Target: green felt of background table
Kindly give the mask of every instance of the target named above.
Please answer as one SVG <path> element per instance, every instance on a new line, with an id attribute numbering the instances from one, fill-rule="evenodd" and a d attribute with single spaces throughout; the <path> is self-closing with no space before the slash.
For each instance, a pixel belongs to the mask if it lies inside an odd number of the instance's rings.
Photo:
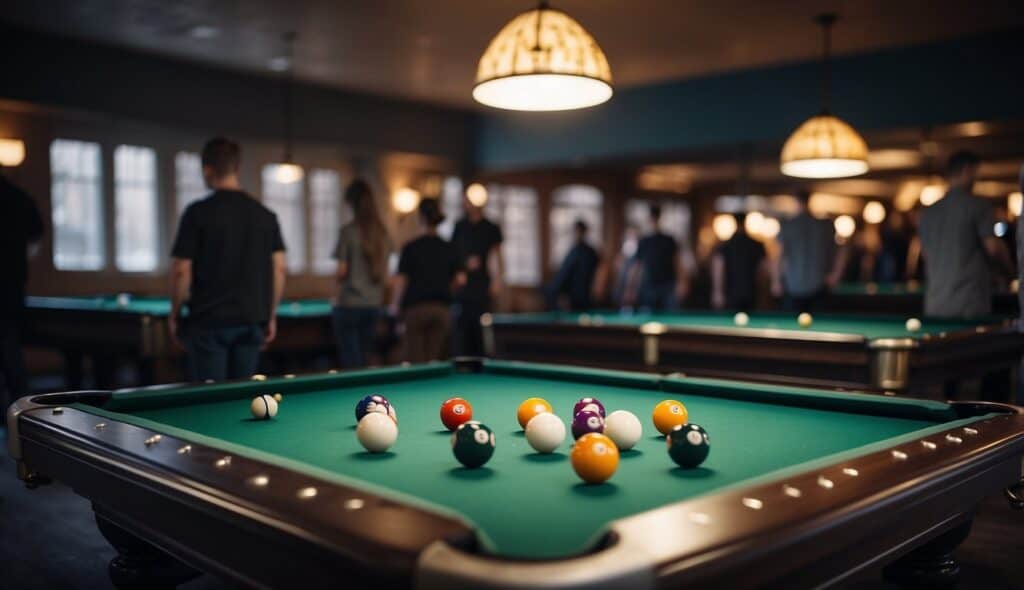
<path id="1" fill-rule="evenodd" d="M 830 293 L 840 295 L 911 295 L 922 296 L 924 292 L 924 288 L 923 284 L 913 284 L 898 282 L 865 283 L 849 282 L 837 284 Z"/>
<path id="2" fill-rule="evenodd" d="M 825 406 L 843 404 L 876 416 L 785 405 L 787 396 L 807 403 L 808 389 L 732 384 L 711 380 L 663 380 L 654 376 L 619 378 L 614 373 L 570 369 L 529 374 L 501 369 L 504 364 L 492 362 L 483 374 L 454 373 L 447 364 L 427 370 L 392 370 L 383 384 L 370 374 L 219 385 L 175 391 L 116 393 L 105 409 L 81 408 L 184 438 L 216 444 L 233 452 L 398 495 L 407 500 L 457 514 L 477 527 L 486 548 L 502 555 L 525 558 L 551 558 L 585 552 L 611 520 L 743 482 L 783 469 L 803 469 L 818 461 L 896 437 L 921 436 L 954 418 L 944 405 L 932 402 L 816 392 Z M 586 395 L 599 397 L 610 410 L 626 409 L 640 416 L 645 432 L 635 450 L 623 454 L 617 474 L 605 485 L 585 485 L 574 475 L 568 459 L 571 436 L 554 455 L 536 455 L 528 445 L 516 421 L 516 407 L 525 398 L 536 395 L 548 399 L 565 422 L 576 399 Z M 654 404 L 668 397 L 679 397 L 690 410 L 691 420 L 706 427 L 711 439 L 711 455 L 701 469 L 678 469 L 667 457 L 664 440 L 653 428 L 649 419 Z M 451 454 L 449 433 L 443 430 L 437 414 L 442 401 L 455 394 L 469 399 L 474 407 L 474 417 L 491 426 L 497 434 L 496 454 L 484 468 L 473 470 L 460 467 Z M 369 393 L 382 393 L 395 404 L 400 422 L 400 438 L 390 453 L 372 455 L 363 451 L 356 438 L 353 410 L 358 399 Z M 248 407 L 253 388 L 285 394 L 278 417 L 270 421 L 251 420 Z M 772 404 L 747 401 L 761 395 Z"/>
<path id="3" fill-rule="evenodd" d="M 999 322 L 998 318 L 987 321 L 964 321 L 927 318 L 921 318 L 922 328 L 914 333 L 905 329 L 906 317 L 869 315 L 812 314 L 813 322 L 809 328 L 801 328 L 797 321 L 797 314 L 770 312 L 753 312 L 749 314 L 749 323 L 742 328 L 757 330 L 784 330 L 798 332 L 838 333 L 859 335 L 867 339 L 884 338 L 912 338 L 974 328 L 981 324 Z M 623 313 L 612 311 L 600 311 L 580 314 L 555 312 L 515 314 L 503 314 L 495 317 L 496 322 L 541 322 L 545 323 L 566 322 L 573 323 L 592 322 L 597 318 L 606 325 L 641 325 L 648 322 L 659 322 L 671 328 L 740 328 L 734 322 L 735 312 L 709 312 L 695 311 L 668 313 Z"/>
<path id="4" fill-rule="evenodd" d="M 60 309 L 94 311 L 102 311 L 145 314 L 157 316 L 167 316 L 170 312 L 170 300 L 166 297 L 132 295 L 127 305 L 120 306 L 115 295 L 103 295 L 105 296 L 65 297 L 31 297 L 30 304 L 34 306 Z M 331 308 L 329 301 L 324 299 L 283 301 L 278 308 L 278 316 L 283 317 L 298 317 L 330 314 Z"/>

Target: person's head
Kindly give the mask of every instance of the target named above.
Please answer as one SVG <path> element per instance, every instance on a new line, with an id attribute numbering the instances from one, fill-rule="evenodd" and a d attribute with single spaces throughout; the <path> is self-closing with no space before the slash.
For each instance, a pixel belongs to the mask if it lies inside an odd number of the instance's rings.
<path id="1" fill-rule="evenodd" d="M 440 209 L 439 204 L 437 199 L 425 198 L 420 201 L 418 210 L 420 221 L 425 228 L 432 230 L 436 230 L 437 226 L 443 222 L 445 218 Z"/>
<path id="2" fill-rule="evenodd" d="M 795 190 L 794 195 L 795 199 L 802 210 L 808 210 L 809 204 L 811 197 L 811 191 L 805 187 L 800 187 Z"/>
<path id="3" fill-rule="evenodd" d="M 581 219 L 577 219 L 574 223 L 573 228 L 576 241 L 583 241 L 588 233 L 589 228 L 586 222 Z"/>
<path id="4" fill-rule="evenodd" d="M 656 227 L 660 221 L 662 212 L 661 206 L 657 204 L 652 204 L 649 208 L 649 216 L 651 221 L 654 225 Z"/>
<path id="5" fill-rule="evenodd" d="M 204 179 L 208 188 L 215 189 L 227 185 L 237 186 L 241 152 L 239 145 L 232 140 L 222 137 L 217 137 L 208 141 L 202 149 L 201 158 Z"/>
<path id="6" fill-rule="evenodd" d="M 736 233 L 745 233 L 745 221 L 747 216 L 747 212 L 737 212 L 732 214 L 736 224 Z"/>
<path id="7" fill-rule="evenodd" d="M 951 155 L 947 162 L 946 169 L 946 175 L 949 186 L 969 189 L 973 187 L 980 162 L 979 157 L 972 152 L 964 150 L 960 150 Z"/>

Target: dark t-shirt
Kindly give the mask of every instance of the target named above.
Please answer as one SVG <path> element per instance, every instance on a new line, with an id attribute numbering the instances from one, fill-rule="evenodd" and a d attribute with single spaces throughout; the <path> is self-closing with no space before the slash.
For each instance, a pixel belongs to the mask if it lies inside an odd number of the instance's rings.
<path id="1" fill-rule="evenodd" d="M 642 286 L 656 286 L 676 282 L 676 266 L 675 262 L 678 249 L 676 242 L 672 237 L 660 232 L 657 232 L 641 239 L 638 244 L 635 257 L 641 265 L 642 271 Z"/>
<path id="2" fill-rule="evenodd" d="M 398 272 L 407 278 L 407 284 L 401 305 L 403 309 L 421 303 L 438 303 L 447 304 L 452 302 L 452 280 L 460 268 L 459 260 L 454 246 L 435 235 L 426 235 L 407 243 L 401 250 Z"/>
<path id="3" fill-rule="evenodd" d="M 193 277 L 189 305 L 189 325 L 205 327 L 224 327 L 267 322 L 270 318 L 273 283 L 272 255 L 285 249 L 277 219 L 271 211 L 244 192 L 220 190 L 188 207 L 182 217 L 172 252 L 173 257 L 191 260 Z"/>
<path id="4" fill-rule="evenodd" d="M 765 250 L 763 245 L 745 233 L 737 232 L 718 248 L 718 253 L 723 256 L 725 268 L 725 286 L 726 306 L 732 308 L 751 304 L 755 298 L 757 271 L 765 255 Z"/>
<path id="5" fill-rule="evenodd" d="M 0 266 L 4 271 L 5 277 L 0 282 L 0 316 L 16 313 L 24 304 L 25 285 L 28 277 L 27 249 L 30 244 L 39 240 L 43 233 L 43 223 L 33 198 L 0 174 Z"/>
<path id="6" fill-rule="evenodd" d="M 459 299 L 463 301 L 483 302 L 489 300 L 490 277 L 487 267 L 488 254 L 492 248 L 502 243 L 503 239 L 501 228 L 485 218 L 475 223 L 464 217 L 456 224 L 452 237 L 452 243 L 455 247 L 462 267 L 467 270 L 467 283 L 459 294 Z"/>
<path id="7" fill-rule="evenodd" d="M 582 242 L 576 244 L 567 254 L 554 280 L 554 289 L 556 293 L 563 293 L 568 295 L 573 309 L 582 309 L 590 306 L 590 296 L 594 278 L 599 261 L 598 252 L 588 244 Z"/>

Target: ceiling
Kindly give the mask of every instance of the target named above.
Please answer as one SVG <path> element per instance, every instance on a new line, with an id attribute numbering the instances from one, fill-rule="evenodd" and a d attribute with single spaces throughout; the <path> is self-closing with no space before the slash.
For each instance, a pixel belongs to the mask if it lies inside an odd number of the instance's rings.
<path id="1" fill-rule="evenodd" d="M 478 58 L 497 31 L 516 14 L 535 5 L 529 0 L 287 0 L 37 0 L 8 3 L 0 19 L 21 26 L 214 65 L 268 73 L 268 62 L 284 53 L 282 33 L 298 31 L 295 65 L 298 78 L 328 85 L 457 106 L 472 106 L 471 93 Z M 1001 0 L 787 0 L 632 0 L 553 0 L 553 6 L 565 10 L 593 34 L 609 58 L 616 85 L 622 87 L 815 58 L 820 53 L 820 35 L 811 23 L 814 14 L 833 9 L 841 15 L 833 42 L 837 53 L 848 54 L 909 45 L 1024 25 L 1024 12 L 1017 1 Z"/>

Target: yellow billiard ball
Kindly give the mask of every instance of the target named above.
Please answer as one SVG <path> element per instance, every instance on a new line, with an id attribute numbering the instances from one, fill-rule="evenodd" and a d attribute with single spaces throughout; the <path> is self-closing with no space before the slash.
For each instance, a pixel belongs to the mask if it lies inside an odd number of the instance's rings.
<path id="1" fill-rule="evenodd" d="M 521 427 L 525 429 L 530 420 L 536 416 L 543 413 L 552 413 L 553 409 L 549 402 L 539 397 L 532 397 L 523 401 L 520 405 L 517 411 L 517 419 Z"/>
<path id="2" fill-rule="evenodd" d="M 805 312 L 798 315 L 797 321 L 799 326 L 803 328 L 807 328 L 811 326 L 813 321 L 811 314 Z"/>
<path id="3" fill-rule="evenodd" d="M 273 396 L 275 400 L 275 401 L 280 402 L 282 401 L 283 397 L 281 393 L 275 393 Z"/>
<path id="4" fill-rule="evenodd" d="M 618 449 L 612 440 L 604 434 L 596 433 L 588 433 L 578 439 L 575 443 L 570 454 L 570 461 L 575 472 L 583 481 L 589 484 L 598 484 L 608 480 L 616 472 L 619 462 L 619 453 Z"/>
<path id="5" fill-rule="evenodd" d="M 682 403 L 676 400 L 664 400 L 656 405 L 652 414 L 652 420 L 656 428 L 661 434 L 666 435 L 677 425 L 688 423 L 688 411 Z"/>

